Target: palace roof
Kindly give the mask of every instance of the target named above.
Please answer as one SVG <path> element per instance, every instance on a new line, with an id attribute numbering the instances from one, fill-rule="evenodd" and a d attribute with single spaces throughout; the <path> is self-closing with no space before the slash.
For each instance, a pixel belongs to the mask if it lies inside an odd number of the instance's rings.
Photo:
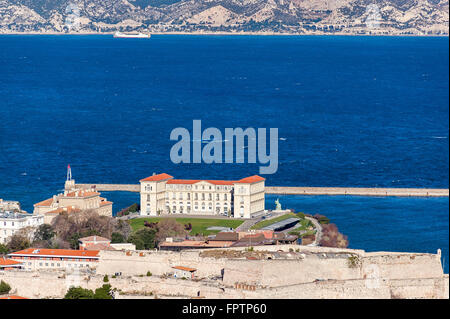
<path id="1" fill-rule="evenodd" d="M 146 181 L 160 181 L 173 178 L 174 177 L 165 173 L 163 173 L 161 174 L 153 175 L 146 178 L 140 180 L 141 182 Z"/>
<path id="2" fill-rule="evenodd" d="M 216 180 L 182 179 L 173 179 L 173 176 L 169 175 L 165 173 L 161 173 L 163 174 L 153 175 L 148 177 L 140 180 L 141 182 L 146 181 L 161 181 L 168 180 L 166 184 L 185 184 L 189 185 L 194 184 L 201 182 L 206 182 L 215 185 L 232 185 L 238 183 L 251 183 L 260 182 L 266 180 L 263 177 L 256 175 L 244 178 L 236 181 L 234 180 Z"/>

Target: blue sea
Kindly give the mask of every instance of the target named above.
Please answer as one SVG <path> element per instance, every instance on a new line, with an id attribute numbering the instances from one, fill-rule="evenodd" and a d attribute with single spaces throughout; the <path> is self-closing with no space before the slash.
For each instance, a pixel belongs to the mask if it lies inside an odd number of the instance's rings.
<path id="1" fill-rule="evenodd" d="M 178 126 L 192 131 L 192 120 L 200 119 L 203 127 L 232 128 L 279 128 L 279 166 L 276 174 L 266 176 L 266 185 L 315 186 L 419 187 L 449 188 L 449 38 L 416 37 L 260 36 L 202 36 L 156 35 L 149 39 L 115 39 L 109 36 L 0 36 L 0 198 L 20 201 L 24 209 L 32 212 L 32 204 L 49 197 L 63 188 L 67 164 L 71 164 L 73 175 L 77 182 L 108 183 L 133 183 L 155 172 L 166 172 L 178 178 L 236 179 L 259 173 L 259 164 L 175 164 L 170 161 L 170 132 Z M 349 238 L 351 247 L 372 250 L 420 251 L 435 252 L 438 247 L 443 249 L 447 273 L 449 239 L 448 198 L 379 198 L 332 196 L 284 196 L 279 199 L 284 206 L 309 213 L 320 213 L 330 217 Z M 115 212 L 137 201 L 137 194 L 117 192 L 104 194 L 115 203 Z M 267 195 L 267 206 L 272 208 L 275 198 Z"/>

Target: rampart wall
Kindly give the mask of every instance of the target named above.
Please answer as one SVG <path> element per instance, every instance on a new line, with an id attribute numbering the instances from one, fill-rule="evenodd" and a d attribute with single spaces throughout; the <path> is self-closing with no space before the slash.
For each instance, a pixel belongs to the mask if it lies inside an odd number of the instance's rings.
<path id="1" fill-rule="evenodd" d="M 78 277 L 70 273 L 10 271 L 0 272 L 0 280 L 4 280 L 11 285 L 17 294 L 32 298 L 62 298 L 70 285 L 77 285 L 94 290 L 104 284 L 103 276 L 108 275 L 112 286 L 124 294 L 119 297 L 136 296 L 150 297 L 156 295 L 169 298 L 191 298 L 199 295 L 209 298 L 448 298 L 448 275 L 444 275 L 439 254 L 378 252 L 369 253 L 359 250 L 299 246 L 295 245 L 281 245 L 277 246 L 258 247 L 252 252 L 246 252 L 245 249 L 197 250 L 177 252 L 123 251 L 102 251 L 94 274 L 81 273 Z M 185 266 L 197 269 L 195 280 L 185 280 L 169 276 L 173 266 Z M 118 272 L 123 273 L 115 279 L 113 275 Z M 247 253 L 257 257 L 245 257 Z M 145 276 L 149 270 L 153 276 Z"/>

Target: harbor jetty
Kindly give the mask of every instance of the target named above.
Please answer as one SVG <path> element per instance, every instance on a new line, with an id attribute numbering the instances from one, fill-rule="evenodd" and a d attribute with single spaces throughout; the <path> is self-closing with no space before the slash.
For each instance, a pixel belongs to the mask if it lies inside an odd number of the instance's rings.
<path id="1" fill-rule="evenodd" d="M 295 187 L 273 186 L 265 186 L 265 194 L 288 195 L 340 195 L 363 196 L 386 196 L 409 197 L 449 197 L 449 189 L 414 188 L 374 188 L 352 187 Z M 117 191 L 140 192 L 140 185 L 136 184 L 77 184 L 77 187 L 84 188 L 89 188 L 94 187 L 99 191 Z"/>

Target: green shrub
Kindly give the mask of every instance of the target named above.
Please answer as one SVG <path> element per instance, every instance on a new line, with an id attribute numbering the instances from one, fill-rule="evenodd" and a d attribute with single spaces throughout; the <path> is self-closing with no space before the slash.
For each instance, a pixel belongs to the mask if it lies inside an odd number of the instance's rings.
<path id="1" fill-rule="evenodd" d="M 91 291 L 93 290 L 86 289 L 79 287 L 72 287 L 71 286 L 64 297 L 64 299 L 93 299 L 94 295 L 95 294 Z"/>
<path id="2" fill-rule="evenodd" d="M 0 283 L 0 295 L 9 293 L 11 289 L 10 285 L 5 282 L 2 280 Z"/>
<path id="3" fill-rule="evenodd" d="M 149 270 L 146 275 L 148 276 L 152 276 L 152 274 Z"/>
<path id="4" fill-rule="evenodd" d="M 124 236 L 120 233 L 116 232 L 113 232 L 111 236 L 111 243 L 124 243 L 126 241 Z"/>
<path id="5" fill-rule="evenodd" d="M 104 281 L 105 283 L 109 282 L 109 280 L 108 275 L 105 275 L 103 279 L 103 283 Z"/>
<path id="6" fill-rule="evenodd" d="M 104 284 L 101 288 L 97 288 L 93 297 L 93 299 L 112 299 L 111 292 L 111 285 L 108 284 Z"/>
<path id="7" fill-rule="evenodd" d="M 7 247 L 8 246 L 6 246 L 2 244 L 0 244 L 0 255 L 5 255 L 9 253 L 9 251 Z"/>
<path id="8" fill-rule="evenodd" d="M 157 230 L 146 227 L 133 232 L 128 238 L 128 242 L 131 243 L 135 244 L 137 250 L 146 250 L 154 248 L 156 243 L 155 244 L 156 236 L 156 231 Z"/>
<path id="9" fill-rule="evenodd" d="M 299 213 L 296 213 L 297 217 L 301 218 L 302 219 L 306 218 L 305 217 L 305 214 L 301 212 L 297 212 Z"/>
<path id="10" fill-rule="evenodd" d="M 361 262 L 359 256 L 355 255 L 351 255 L 353 256 L 348 257 L 347 262 L 347 264 L 349 268 L 356 268 L 360 266 L 361 264 Z"/>

